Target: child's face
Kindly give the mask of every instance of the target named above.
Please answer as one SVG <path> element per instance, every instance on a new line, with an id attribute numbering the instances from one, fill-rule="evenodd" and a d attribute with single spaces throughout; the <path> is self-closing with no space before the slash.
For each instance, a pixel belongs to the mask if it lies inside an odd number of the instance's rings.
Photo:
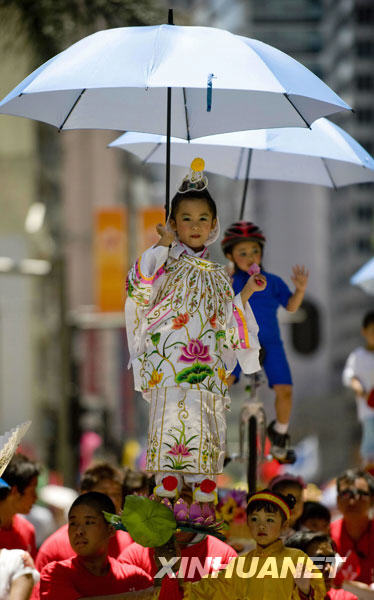
<path id="1" fill-rule="evenodd" d="M 325 533 L 329 535 L 330 531 L 330 522 L 325 519 L 321 517 L 311 517 L 304 520 L 303 523 L 303 527 L 309 531 L 316 532 L 321 532 Z"/>
<path id="2" fill-rule="evenodd" d="M 78 555 L 86 557 L 104 554 L 107 550 L 107 544 L 113 532 L 112 528 L 107 524 L 102 514 L 92 507 L 82 504 L 72 508 L 69 514 L 68 530 L 69 540 L 72 548 Z"/>
<path id="3" fill-rule="evenodd" d="M 248 240 L 237 243 L 232 250 L 232 253 L 227 255 L 229 259 L 240 269 L 247 272 L 250 266 L 254 263 L 260 265 L 262 256 L 261 245 L 257 242 Z"/>
<path id="4" fill-rule="evenodd" d="M 263 509 L 261 509 L 251 513 L 248 518 L 248 525 L 252 535 L 258 545 L 265 547 L 276 541 L 280 536 L 282 530 L 287 523 L 287 521 L 283 522 L 279 511 L 274 512 L 268 512 Z"/>
<path id="5" fill-rule="evenodd" d="M 366 328 L 362 328 L 361 332 L 363 337 L 365 338 L 367 345 L 368 348 L 374 350 L 374 323 L 370 323 Z"/>
<path id="6" fill-rule="evenodd" d="M 22 494 L 17 491 L 17 497 L 16 502 L 17 512 L 23 514 L 28 514 L 33 506 L 37 499 L 36 486 L 37 488 L 38 478 L 34 477 L 30 482 L 28 486 L 27 486 Z"/>
<path id="7" fill-rule="evenodd" d="M 216 221 L 213 217 L 208 204 L 204 199 L 187 199 L 182 200 L 178 207 L 175 220 L 170 218 L 170 224 L 172 228 L 177 234 L 180 241 L 192 249 L 196 251 L 202 250 L 212 230 L 216 226 Z"/>

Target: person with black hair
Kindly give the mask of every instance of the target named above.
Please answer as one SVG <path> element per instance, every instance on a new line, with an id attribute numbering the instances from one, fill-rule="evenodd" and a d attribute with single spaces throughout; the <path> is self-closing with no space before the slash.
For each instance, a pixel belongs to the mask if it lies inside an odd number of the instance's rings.
<path id="1" fill-rule="evenodd" d="M 152 582 L 149 576 L 136 567 L 121 563 L 108 554 L 109 539 L 114 535 L 114 528 L 105 520 L 103 512 L 114 513 L 116 509 L 111 499 L 104 494 L 97 492 L 88 492 L 77 497 L 70 508 L 69 515 L 68 531 L 70 543 L 76 555 L 72 558 L 63 561 L 53 562 L 44 567 L 41 573 L 40 584 L 40 600 L 77 600 L 81 598 L 103 595 L 112 595 L 145 589 L 151 586 Z"/>
<path id="2" fill-rule="evenodd" d="M 265 489 L 250 496 L 247 507 L 248 523 L 252 536 L 256 542 L 256 548 L 243 556 L 232 559 L 225 571 L 221 571 L 213 576 L 206 577 L 196 583 L 183 583 L 184 600 L 226 600 L 231 597 L 237 600 L 323 600 L 326 592 L 322 574 L 315 569 L 312 562 L 303 551 L 285 547 L 280 537 L 283 529 L 287 528 L 291 509 L 295 501 L 292 495 L 284 496 Z"/>
<path id="3" fill-rule="evenodd" d="M 122 496 L 123 475 L 122 471 L 104 460 L 91 464 L 82 475 L 80 483 L 80 492 L 100 492 L 109 496 L 115 506 L 115 512 L 118 513 L 122 510 L 123 503 Z M 70 544 L 68 533 L 68 526 L 66 523 L 44 541 L 39 550 L 35 561 L 36 567 L 40 572 L 49 563 L 55 561 L 61 561 L 73 557 L 75 553 Z M 108 548 L 108 554 L 116 559 L 133 541 L 129 534 L 126 532 L 118 530 L 110 538 Z"/>
<path id="4" fill-rule="evenodd" d="M 273 491 L 286 496 L 290 494 L 296 499 L 293 508 L 292 506 L 289 522 L 289 526 L 288 531 L 284 530 L 282 537 L 283 539 L 294 532 L 297 528 L 296 523 L 302 513 L 304 504 L 303 495 L 305 483 L 301 477 L 286 472 L 276 476 L 269 482 L 268 487 Z"/>
<path id="5" fill-rule="evenodd" d="M 310 532 L 312 531 L 300 531 L 287 538 L 285 543 L 286 547 L 299 549 L 306 553 L 311 559 L 320 569 L 323 575 L 327 593 L 324 600 L 358 600 L 356 595 L 342 589 L 335 589 L 332 587 L 333 583 L 333 574 L 336 570 L 336 550 L 333 542 L 329 535 L 320 531 Z"/>
<path id="6" fill-rule="evenodd" d="M 358 418 L 362 427 L 362 436 L 360 450 L 363 466 L 370 466 L 374 468 L 374 311 L 370 311 L 363 318 L 361 330 L 361 334 L 365 341 L 365 346 L 359 346 L 349 354 L 343 372 L 343 384 L 353 390 L 355 394 Z"/>
<path id="7" fill-rule="evenodd" d="M 368 472 L 358 469 L 348 469 L 337 478 L 337 506 L 343 517 L 332 522 L 330 527 L 331 535 L 340 556 L 347 557 L 347 561 L 342 567 L 341 572 L 345 579 L 360 581 L 368 585 L 374 583 L 374 522 L 370 515 L 370 511 L 374 495 L 374 479 Z"/>
<path id="8" fill-rule="evenodd" d="M 198 157 L 192 162 L 190 174 L 186 176 L 172 201 L 170 216 L 166 225 L 156 227 L 161 240 L 141 256 L 130 271 L 127 280 L 128 296 L 126 302 L 126 328 L 136 390 L 141 391 L 150 408 L 146 470 L 156 473 L 155 496 L 176 499 L 185 482 L 193 488 L 193 499 L 198 502 L 216 502 L 216 475 L 222 472 L 225 453 L 226 411 L 230 403 L 226 378 L 238 359 L 244 371 L 251 374 L 259 369 L 257 332 L 258 328 L 247 300 L 255 291 L 264 289 L 266 283 L 263 277 L 251 277 L 239 295 L 235 296 L 224 268 L 208 260 L 208 246 L 219 237 L 219 224 L 216 206 L 207 188 L 207 178 L 203 175 L 204 161 Z"/>
<path id="9" fill-rule="evenodd" d="M 297 529 L 305 530 L 313 532 L 322 532 L 328 535 L 330 531 L 331 514 L 329 509 L 322 503 L 315 501 L 305 501 L 302 514 L 297 522 Z"/>
<path id="10" fill-rule="evenodd" d="M 277 315 L 278 307 L 283 306 L 288 312 L 295 312 L 301 306 L 307 285 L 309 273 L 304 266 L 295 265 L 292 270 L 291 279 L 295 287 L 295 292 L 291 291 L 283 280 L 278 276 L 265 270 L 263 266 L 263 257 L 266 238 L 260 227 L 251 222 L 239 221 L 231 224 L 226 230 L 221 245 L 224 255 L 234 264 L 234 272 L 232 278 L 232 283 L 235 293 L 239 293 L 243 288 L 253 272 L 266 278 L 267 284 L 263 294 L 254 293 L 248 300 L 259 326 L 259 340 L 264 352 L 263 367 L 267 377 L 269 387 L 273 389 L 275 394 L 275 408 L 276 418 L 268 425 L 268 435 L 271 442 L 271 454 L 281 463 L 293 463 L 296 459 L 295 452 L 290 446 L 290 440 L 288 430 L 292 406 L 292 378 L 291 373 L 281 338 Z M 239 363 L 230 376 L 229 384 L 235 383 L 239 379 L 241 371 Z"/>
<path id="11" fill-rule="evenodd" d="M 36 554 L 35 530 L 33 525 L 20 515 L 29 513 L 37 498 L 36 493 L 36 487 L 40 470 L 38 465 L 23 454 L 19 453 L 13 456 L 2 476 L 2 479 L 7 485 L 0 486 L 0 548 L 25 550 L 30 553 L 34 559 Z"/>

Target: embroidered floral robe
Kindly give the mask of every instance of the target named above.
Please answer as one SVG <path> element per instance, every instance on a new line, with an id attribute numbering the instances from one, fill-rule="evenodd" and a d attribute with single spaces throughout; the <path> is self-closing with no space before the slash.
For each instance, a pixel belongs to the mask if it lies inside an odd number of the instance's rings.
<path id="1" fill-rule="evenodd" d="M 258 355 L 259 345 L 257 337 L 258 327 L 248 303 L 244 309 L 240 295 L 235 297 L 228 278 L 223 267 L 206 259 L 205 251 L 199 256 L 179 242 L 170 249 L 162 247 L 151 248 L 144 253 L 129 272 L 127 283 L 126 320 L 127 333 L 136 389 L 142 391 L 144 398 L 151 403 L 147 455 L 147 469 L 153 471 L 172 471 L 187 475 L 203 474 L 212 476 L 222 471 L 225 446 L 225 411 L 230 404 L 225 379 L 238 359 L 244 372 L 249 373 L 259 370 Z"/>

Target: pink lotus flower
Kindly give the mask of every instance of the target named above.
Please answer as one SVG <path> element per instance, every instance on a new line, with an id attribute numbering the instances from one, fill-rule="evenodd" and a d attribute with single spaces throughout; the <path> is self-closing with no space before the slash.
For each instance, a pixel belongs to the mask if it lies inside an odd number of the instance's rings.
<path id="1" fill-rule="evenodd" d="M 186 521 L 188 518 L 189 512 L 189 508 L 187 503 L 181 498 L 179 498 L 175 504 L 173 509 L 174 515 L 177 521 Z"/>
<path id="2" fill-rule="evenodd" d="M 181 455 L 182 456 L 191 456 L 191 454 L 188 449 L 184 444 L 176 444 L 166 453 L 177 456 Z"/>
<path id="3" fill-rule="evenodd" d="M 208 526 L 215 522 L 215 509 L 204 503 L 202 508 L 198 502 L 191 504 L 190 511 L 189 520 L 194 523 L 201 525 Z"/>
<path id="4" fill-rule="evenodd" d="M 179 356 L 179 361 L 191 363 L 197 360 L 204 362 L 211 362 L 212 360 L 209 354 L 209 349 L 207 345 L 204 345 L 202 341 L 198 339 L 193 339 L 188 342 L 188 344 L 182 348 L 182 353 L 180 357 Z"/>

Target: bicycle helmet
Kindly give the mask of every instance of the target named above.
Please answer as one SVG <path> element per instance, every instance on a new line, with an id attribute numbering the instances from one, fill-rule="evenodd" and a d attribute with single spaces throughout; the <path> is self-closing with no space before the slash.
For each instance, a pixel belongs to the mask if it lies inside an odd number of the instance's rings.
<path id="1" fill-rule="evenodd" d="M 251 222 L 243 221 L 238 221 L 229 226 L 225 231 L 223 240 L 221 242 L 222 249 L 225 254 L 230 252 L 235 244 L 241 241 L 249 240 L 258 242 L 261 246 L 263 248 L 266 239 L 262 231 L 258 226 Z"/>

